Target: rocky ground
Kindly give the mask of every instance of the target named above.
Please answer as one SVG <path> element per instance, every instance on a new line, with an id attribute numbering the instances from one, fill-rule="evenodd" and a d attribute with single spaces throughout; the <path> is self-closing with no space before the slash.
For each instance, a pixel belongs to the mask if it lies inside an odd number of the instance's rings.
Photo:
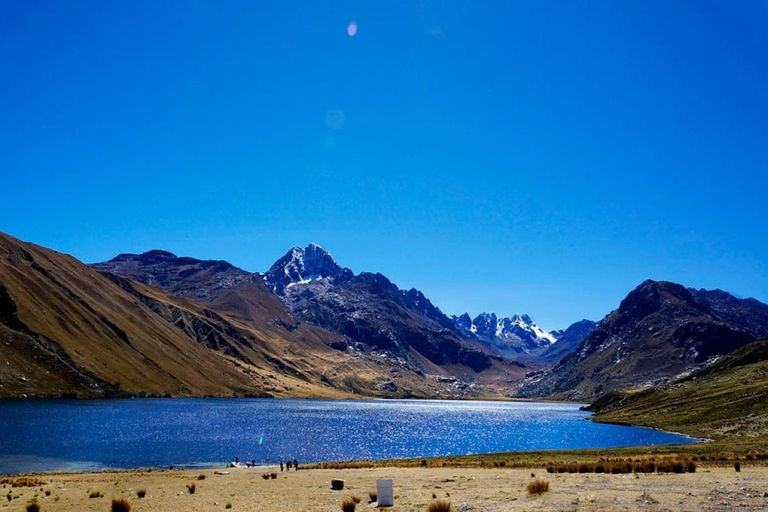
<path id="1" fill-rule="evenodd" d="M 0 511 L 23 511 L 30 501 L 37 500 L 41 511 L 110 511 L 113 496 L 125 498 L 130 502 L 132 511 L 209 511 L 222 510 L 245 511 L 340 511 L 342 499 L 353 496 L 361 498 L 357 511 L 374 510 L 375 504 L 369 503 L 368 492 L 374 490 L 377 478 L 388 477 L 394 480 L 395 504 L 390 511 L 424 511 L 435 497 L 451 501 L 453 511 L 561 511 L 580 510 L 675 511 L 730 510 L 751 511 L 768 510 L 768 467 L 744 465 L 738 474 L 732 467 L 700 467 L 696 473 L 635 475 L 549 474 L 542 470 L 533 470 L 537 477 L 550 481 L 550 491 L 538 496 L 530 496 L 524 487 L 532 478 L 532 470 L 514 469 L 418 468 L 393 468 L 326 470 L 313 469 L 278 473 L 276 479 L 262 479 L 265 468 L 186 471 L 137 471 L 35 475 L 32 487 L 11 487 L 10 481 L 3 484 Z M 345 479 L 344 491 L 332 491 L 330 484 L 332 477 Z M 145 498 L 136 497 L 139 490 L 146 490 Z M 195 484 L 195 493 L 190 493 L 188 484 Z"/>

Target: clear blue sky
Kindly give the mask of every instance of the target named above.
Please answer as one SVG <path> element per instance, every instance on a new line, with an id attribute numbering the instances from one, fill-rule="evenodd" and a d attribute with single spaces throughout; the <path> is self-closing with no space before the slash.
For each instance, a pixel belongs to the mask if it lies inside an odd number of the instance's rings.
<path id="1" fill-rule="evenodd" d="M 162 248 L 181 255 L 227 260 L 250 271 L 263 270 L 292 246 L 317 241 L 355 271 L 380 271 L 403 288 L 418 287 L 447 313 L 527 312 L 545 328 L 559 328 L 585 317 L 597 320 L 616 307 L 625 294 L 646 278 L 671 280 L 695 287 L 719 288 L 768 302 L 768 3 L 761 1 L 557 1 L 269 2 L 155 1 L 137 2 L 0 0 L 0 230 L 91 262 L 109 259 L 118 253 Z"/>

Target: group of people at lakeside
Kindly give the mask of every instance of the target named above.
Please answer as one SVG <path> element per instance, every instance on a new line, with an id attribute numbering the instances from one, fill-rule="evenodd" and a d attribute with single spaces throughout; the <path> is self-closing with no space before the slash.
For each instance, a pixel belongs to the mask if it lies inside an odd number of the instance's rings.
<path id="1" fill-rule="evenodd" d="M 294 458 L 293 460 L 289 459 L 284 464 L 283 460 L 280 460 L 280 472 L 289 471 L 292 467 L 295 471 L 299 469 L 299 464 L 298 460 Z M 228 467 L 240 467 L 240 459 L 236 455 L 234 463 L 229 464 Z M 250 462 L 246 461 L 246 467 L 256 467 L 256 460 L 254 459 Z M 170 467 L 173 469 L 173 466 Z"/>

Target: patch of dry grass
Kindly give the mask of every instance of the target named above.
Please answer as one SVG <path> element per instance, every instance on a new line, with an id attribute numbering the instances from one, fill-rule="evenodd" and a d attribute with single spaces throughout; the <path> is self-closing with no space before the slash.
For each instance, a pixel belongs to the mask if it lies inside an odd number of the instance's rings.
<path id="1" fill-rule="evenodd" d="M 341 508 L 342 512 L 355 512 L 356 507 L 358 503 L 353 498 L 349 497 L 343 500 L 341 504 Z"/>
<path id="2" fill-rule="evenodd" d="M 111 512 L 130 512 L 131 508 L 130 503 L 126 499 L 117 497 L 112 499 Z"/>
<path id="3" fill-rule="evenodd" d="M 546 480 L 540 479 L 537 478 L 531 481 L 526 485 L 526 489 L 529 494 L 534 495 L 540 495 L 544 493 L 549 491 L 550 482 Z"/>
<path id="4" fill-rule="evenodd" d="M 432 502 L 427 506 L 427 512 L 451 512 L 452 508 L 450 501 L 447 501 L 439 499 Z"/>

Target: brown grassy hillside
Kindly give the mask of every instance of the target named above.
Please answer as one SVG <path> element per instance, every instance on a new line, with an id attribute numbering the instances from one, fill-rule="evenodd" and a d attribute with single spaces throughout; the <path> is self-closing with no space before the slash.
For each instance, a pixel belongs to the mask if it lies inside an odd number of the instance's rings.
<path id="1" fill-rule="evenodd" d="M 401 366 L 397 360 L 368 353 L 334 350 L 328 346 L 341 338 L 321 328 L 297 322 L 278 298 L 259 282 L 244 282 L 233 288 L 225 286 L 202 302 L 195 297 L 177 296 L 159 289 L 85 265 L 74 258 L 0 233 L 0 397 L 163 395 L 181 396 L 234 395 L 321 397 L 376 396 L 448 396 L 459 391 L 451 381 L 439 381 L 420 370 Z M 504 393 L 507 381 L 523 370 L 498 364 L 482 377 L 492 386 L 470 390 L 474 395 Z M 451 368 L 427 367 L 436 376 L 449 376 Z"/>

